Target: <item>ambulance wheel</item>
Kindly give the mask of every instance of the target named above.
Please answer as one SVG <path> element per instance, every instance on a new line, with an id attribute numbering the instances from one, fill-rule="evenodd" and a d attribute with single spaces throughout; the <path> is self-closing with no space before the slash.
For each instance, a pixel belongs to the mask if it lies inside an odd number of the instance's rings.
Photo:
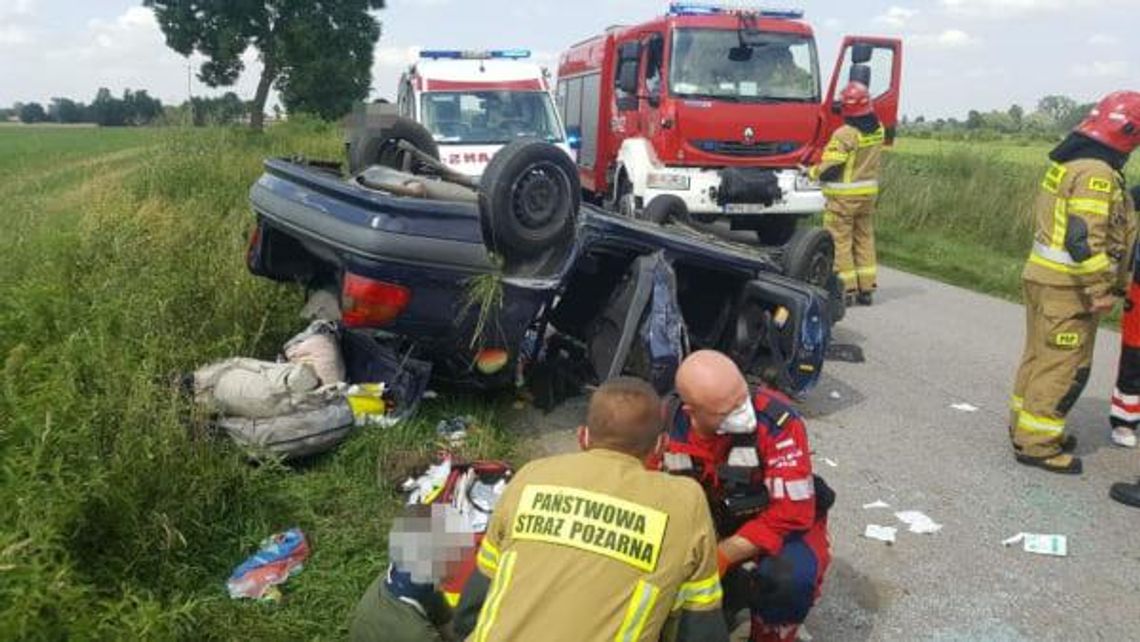
<path id="1" fill-rule="evenodd" d="M 685 222 L 688 217 L 687 205 L 680 197 L 673 195 L 660 195 L 651 200 L 638 218 L 662 225 L 674 222 Z"/>
<path id="2" fill-rule="evenodd" d="M 820 228 L 805 228 L 796 231 L 784 248 L 783 261 L 785 276 L 826 289 L 834 270 L 834 242 L 829 232 Z"/>
<path id="3" fill-rule="evenodd" d="M 781 246 L 787 244 L 795 234 L 797 230 L 798 217 L 791 215 L 765 215 L 756 225 L 756 236 L 761 245 L 772 246 Z"/>
<path id="4" fill-rule="evenodd" d="M 486 247 L 506 262 L 521 261 L 538 257 L 550 251 L 567 245 L 572 238 L 580 203 L 580 182 L 575 164 L 562 149 L 542 141 L 530 139 L 512 142 L 501 149 L 490 161 L 480 180 L 479 206 L 481 226 Z"/>
<path id="5" fill-rule="evenodd" d="M 370 134 L 356 143 L 350 157 L 350 172 L 355 173 L 364 169 L 371 165 L 381 165 L 402 171 L 416 172 L 417 164 L 412 156 L 398 147 L 400 141 L 406 141 L 421 151 L 438 160 L 440 156 L 438 146 L 432 135 L 426 128 L 412 120 L 404 118 L 396 118 L 391 126 L 384 128 L 380 134 Z"/>

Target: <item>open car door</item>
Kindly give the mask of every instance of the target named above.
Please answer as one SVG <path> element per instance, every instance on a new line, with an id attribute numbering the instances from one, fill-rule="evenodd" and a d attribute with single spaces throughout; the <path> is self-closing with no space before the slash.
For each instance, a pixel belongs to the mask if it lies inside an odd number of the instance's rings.
<path id="1" fill-rule="evenodd" d="M 846 36 L 839 52 L 839 56 L 828 88 L 824 95 L 824 136 L 819 148 L 826 144 L 827 137 L 843 124 L 840 112 L 839 94 L 849 81 L 860 81 L 869 88 L 876 114 L 884 126 L 887 145 L 893 144 L 897 129 L 902 65 L 902 41 L 898 39 L 876 37 Z"/>

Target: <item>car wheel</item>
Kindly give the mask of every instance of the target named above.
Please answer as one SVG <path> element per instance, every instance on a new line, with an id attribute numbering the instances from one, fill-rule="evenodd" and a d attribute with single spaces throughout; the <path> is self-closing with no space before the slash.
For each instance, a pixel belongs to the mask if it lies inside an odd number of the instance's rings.
<path id="1" fill-rule="evenodd" d="M 790 239 L 785 247 L 783 265 L 786 276 L 826 289 L 834 270 L 834 243 L 830 234 L 825 230 L 818 228 L 806 228 L 797 231 Z"/>
<path id="2" fill-rule="evenodd" d="M 409 153 L 399 148 L 399 141 L 406 141 L 421 151 L 438 160 L 439 156 L 438 146 L 432 135 L 426 128 L 412 120 L 404 118 L 397 118 L 390 127 L 385 127 L 379 135 L 371 134 L 354 144 L 350 157 L 350 172 L 354 174 L 371 165 L 377 164 L 401 171 L 414 172 L 417 164 Z"/>
<path id="3" fill-rule="evenodd" d="M 482 231 L 487 248 L 507 261 L 532 259 L 564 245 L 573 237 L 574 225 L 580 205 L 580 185 L 576 166 L 563 150 L 551 144 L 532 139 L 516 141 L 504 146 L 490 161 L 480 180 L 479 206 Z"/>
<path id="4" fill-rule="evenodd" d="M 760 244 L 770 246 L 781 246 L 787 244 L 793 237 L 797 231 L 798 217 L 791 215 L 762 215 L 761 219 L 756 224 L 756 235 Z"/>

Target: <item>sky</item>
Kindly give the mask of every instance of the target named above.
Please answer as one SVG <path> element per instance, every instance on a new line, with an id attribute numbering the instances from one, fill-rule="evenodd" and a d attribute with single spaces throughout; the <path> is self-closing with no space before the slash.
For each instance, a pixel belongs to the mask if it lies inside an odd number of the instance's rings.
<path id="1" fill-rule="evenodd" d="M 848 34 L 897 36 L 904 40 L 902 113 L 914 117 L 962 117 L 970 109 L 1005 109 L 1014 102 L 1031 108 L 1042 95 L 1060 93 L 1087 103 L 1114 89 L 1140 89 L 1140 38 L 1128 37 L 1128 25 L 1135 24 L 1140 0 L 774 0 L 768 5 L 801 7 L 815 29 L 824 81 L 828 80 L 842 37 Z M 119 94 L 124 88 L 145 89 L 167 103 L 181 103 L 189 95 L 210 95 L 225 92 L 206 87 L 188 73 L 188 61 L 167 48 L 151 12 L 138 3 L 120 0 L 0 0 L 0 105 L 66 96 L 88 103 L 100 86 Z M 559 51 L 614 24 L 633 24 L 665 11 L 667 0 L 388 0 L 388 8 L 378 13 L 384 28 L 374 56 L 372 96 L 393 98 L 399 73 L 415 60 L 419 48 L 530 48 L 539 62 L 555 67 Z M 234 88 L 244 99 L 252 97 L 260 67 L 255 50 L 246 52 L 247 69 Z M 195 56 L 189 62 L 191 72 L 202 61 Z"/>

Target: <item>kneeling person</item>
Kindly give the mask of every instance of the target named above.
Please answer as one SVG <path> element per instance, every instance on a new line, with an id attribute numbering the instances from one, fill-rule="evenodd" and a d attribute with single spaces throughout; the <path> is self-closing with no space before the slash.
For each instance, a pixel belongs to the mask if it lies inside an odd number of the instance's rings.
<path id="1" fill-rule="evenodd" d="M 675 378 L 679 398 L 665 406 L 669 433 L 664 463 L 669 472 L 695 477 L 706 490 L 719 536 L 718 560 L 724 586 L 727 617 L 747 606 L 752 614 L 752 640 L 768 642 L 792 640 L 817 598 L 830 558 L 826 513 L 835 496 L 813 473 L 804 421 L 783 396 L 765 389 L 750 391 L 742 373 L 726 355 L 711 351 L 697 351 L 682 363 Z"/>
<path id="2" fill-rule="evenodd" d="M 721 589 L 717 572 L 716 541 L 706 501 L 697 483 L 645 469 L 645 459 L 663 444 L 659 397 L 647 383 L 632 379 L 615 379 L 601 386 L 591 398 L 586 425 L 578 429 L 579 444 L 584 452 L 532 461 L 515 474 L 497 506 L 477 556 L 477 570 L 463 589 L 455 629 L 479 642 L 495 640 L 541 640 L 548 642 L 591 640 L 657 641 L 665 629 L 677 640 L 711 641 L 728 640 L 721 612 Z"/>

